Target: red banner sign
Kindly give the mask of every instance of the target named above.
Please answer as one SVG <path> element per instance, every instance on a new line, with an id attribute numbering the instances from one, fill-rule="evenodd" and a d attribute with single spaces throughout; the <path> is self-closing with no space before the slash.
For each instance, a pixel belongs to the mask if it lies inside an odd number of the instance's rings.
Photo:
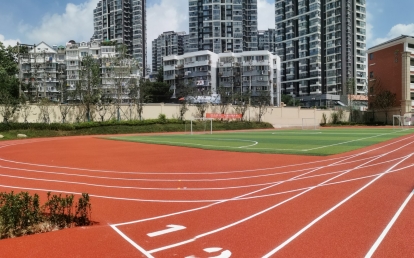
<path id="1" fill-rule="evenodd" d="M 240 119 L 242 118 L 242 114 L 222 114 L 210 113 L 206 113 L 206 118 L 219 119 Z"/>

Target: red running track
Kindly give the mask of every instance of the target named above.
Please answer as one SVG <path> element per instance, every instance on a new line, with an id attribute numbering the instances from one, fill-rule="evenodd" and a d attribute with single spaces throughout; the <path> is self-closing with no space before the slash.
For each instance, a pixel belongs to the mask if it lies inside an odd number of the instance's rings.
<path id="1" fill-rule="evenodd" d="M 0 191 L 27 191 L 45 196 L 47 191 L 79 194 L 86 191 L 91 195 L 93 220 L 100 223 L 96 226 L 64 230 L 56 232 L 0 241 L 0 257 L 221 257 L 413 257 L 414 225 L 413 221 L 414 207 L 413 189 L 414 185 L 414 135 L 410 135 L 349 153 L 327 157 L 319 157 L 225 152 L 105 140 L 92 137 L 79 137 L 0 142 Z"/>

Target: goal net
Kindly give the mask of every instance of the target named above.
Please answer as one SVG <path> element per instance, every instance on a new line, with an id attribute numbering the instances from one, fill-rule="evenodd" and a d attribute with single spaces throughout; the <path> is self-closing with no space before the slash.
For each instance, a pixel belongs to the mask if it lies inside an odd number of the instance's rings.
<path id="1" fill-rule="evenodd" d="M 212 134 L 213 124 L 213 119 L 209 118 L 193 118 L 190 123 L 190 134 L 200 133 L 201 134 Z"/>
<path id="2" fill-rule="evenodd" d="M 315 130 L 319 128 L 319 125 L 317 123 L 315 118 L 302 118 L 302 130 Z"/>
<path id="3" fill-rule="evenodd" d="M 393 126 L 394 130 L 396 128 L 402 128 L 404 125 L 404 116 L 397 115 L 393 115 Z"/>

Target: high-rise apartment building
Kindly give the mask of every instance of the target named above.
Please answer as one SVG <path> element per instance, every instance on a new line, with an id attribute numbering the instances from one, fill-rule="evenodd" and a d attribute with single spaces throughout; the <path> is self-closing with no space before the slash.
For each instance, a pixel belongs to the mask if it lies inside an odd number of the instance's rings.
<path id="1" fill-rule="evenodd" d="M 205 0 L 189 0 L 189 46 L 188 51 L 192 52 L 204 50 L 208 50 L 217 53 L 222 53 L 228 51 L 237 53 L 244 51 L 253 51 L 258 50 L 257 45 L 257 0 L 235 0 L 231 1 Z"/>
<path id="2" fill-rule="evenodd" d="M 152 72 L 157 72 L 162 67 L 163 63 L 163 57 L 171 55 L 184 55 L 184 44 L 185 39 L 184 39 L 187 34 L 184 32 L 179 32 L 169 31 L 163 33 L 156 38 L 152 42 Z"/>
<path id="3" fill-rule="evenodd" d="M 366 67 L 365 63 L 366 21 L 365 0 L 275 0 L 276 21 L 276 54 L 282 58 L 282 89 L 284 94 L 290 94 L 296 96 L 312 98 L 315 94 L 322 94 L 327 98 L 331 95 L 362 94 L 366 83 Z M 348 82 L 352 79 L 356 80 L 354 84 Z M 350 85 L 355 85 L 351 90 Z"/>
<path id="4" fill-rule="evenodd" d="M 145 77 L 147 60 L 146 59 L 146 0 L 102 0 L 98 2 L 96 9 L 94 9 L 94 34 L 92 38 L 94 40 L 105 41 L 107 40 L 122 43 L 127 47 L 129 55 L 138 60 L 142 66 L 143 74 Z"/>
<path id="5" fill-rule="evenodd" d="M 275 29 L 269 29 L 267 30 L 258 30 L 257 36 L 258 40 L 258 50 L 266 50 L 272 53 L 276 53 L 275 34 L 276 33 Z"/>

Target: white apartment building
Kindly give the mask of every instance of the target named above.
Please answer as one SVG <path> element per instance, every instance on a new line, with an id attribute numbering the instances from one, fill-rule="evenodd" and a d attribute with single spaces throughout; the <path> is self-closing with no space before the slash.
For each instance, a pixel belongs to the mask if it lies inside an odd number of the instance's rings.
<path id="1" fill-rule="evenodd" d="M 200 51 L 183 54 L 181 57 L 176 55 L 164 57 L 164 81 L 169 84 L 174 93 L 173 98 L 180 97 L 175 95 L 175 91 L 179 86 L 188 85 L 194 88 L 198 95 L 206 96 L 210 96 L 217 93 L 218 87 L 223 87 L 227 89 L 227 92 L 234 94 L 238 92 L 251 92 L 252 97 L 259 96 L 261 91 L 268 91 L 270 96 L 270 103 L 273 105 L 280 105 L 280 70 L 280 58 L 267 51 L 252 51 L 237 53 L 228 52 L 226 53 L 216 54 L 210 51 Z"/>
<path id="2" fill-rule="evenodd" d="M 112 45 L 108 45 L 97 41 L 76 43 L 75 41 L 71 40 L 66 45 L 66 56 L 67 80 L 66 82 L 69 101 L 79 101 L 79 97 L 74 97 L 73 94 L 82 79 L 80 72 L 82 68 L 82 59 L 86 56 L 91 56 L 99 62 L 101 70 L 101 83 L 100 87 L 101 93 L 103 99 L 120 99 L 124 102 L 129 102 L 128 93 L 128 83 L 131 78 L 138 78 L 138 71 L 136 59 L 129 59 L 121 60 L 121 63 L 115 63 L 114 59 L 116 56 L 116 47 Z"/>
<path id="3" fill-rule="evenodd" d="M 194 88 L 194 90 L 198 92 L 198 95 L 210 96 L 212 94 L 216 93 L 217 81 L 217 69 L 218 55 L 210 51 L 199 51 L 184 54 L 179 56 L 175 55 L 164 57 L 164 81 L 169 84 L 171 88 L 174 92 L 173 97 L 175 97 L 175 92 L 178 86 L 187 85 Z"/>
<path id="4" fill-rule="evenodd" d="M 63 92 L 64 75 L 66 70 L 64 55 L 62 55 L 62 47 L 53 46 L 52 47 L 44 42 L 41 42 L 33 47 L 29 52 L 29 54 L 20 59 L 21 73 L 21 77 L 23 84 L 26 84 L 26 88 L 25 92 L 26 96 L 33 100 L 48 99 L 57 102 L 61 102 L 63 98 L 61 93 Z"/>

